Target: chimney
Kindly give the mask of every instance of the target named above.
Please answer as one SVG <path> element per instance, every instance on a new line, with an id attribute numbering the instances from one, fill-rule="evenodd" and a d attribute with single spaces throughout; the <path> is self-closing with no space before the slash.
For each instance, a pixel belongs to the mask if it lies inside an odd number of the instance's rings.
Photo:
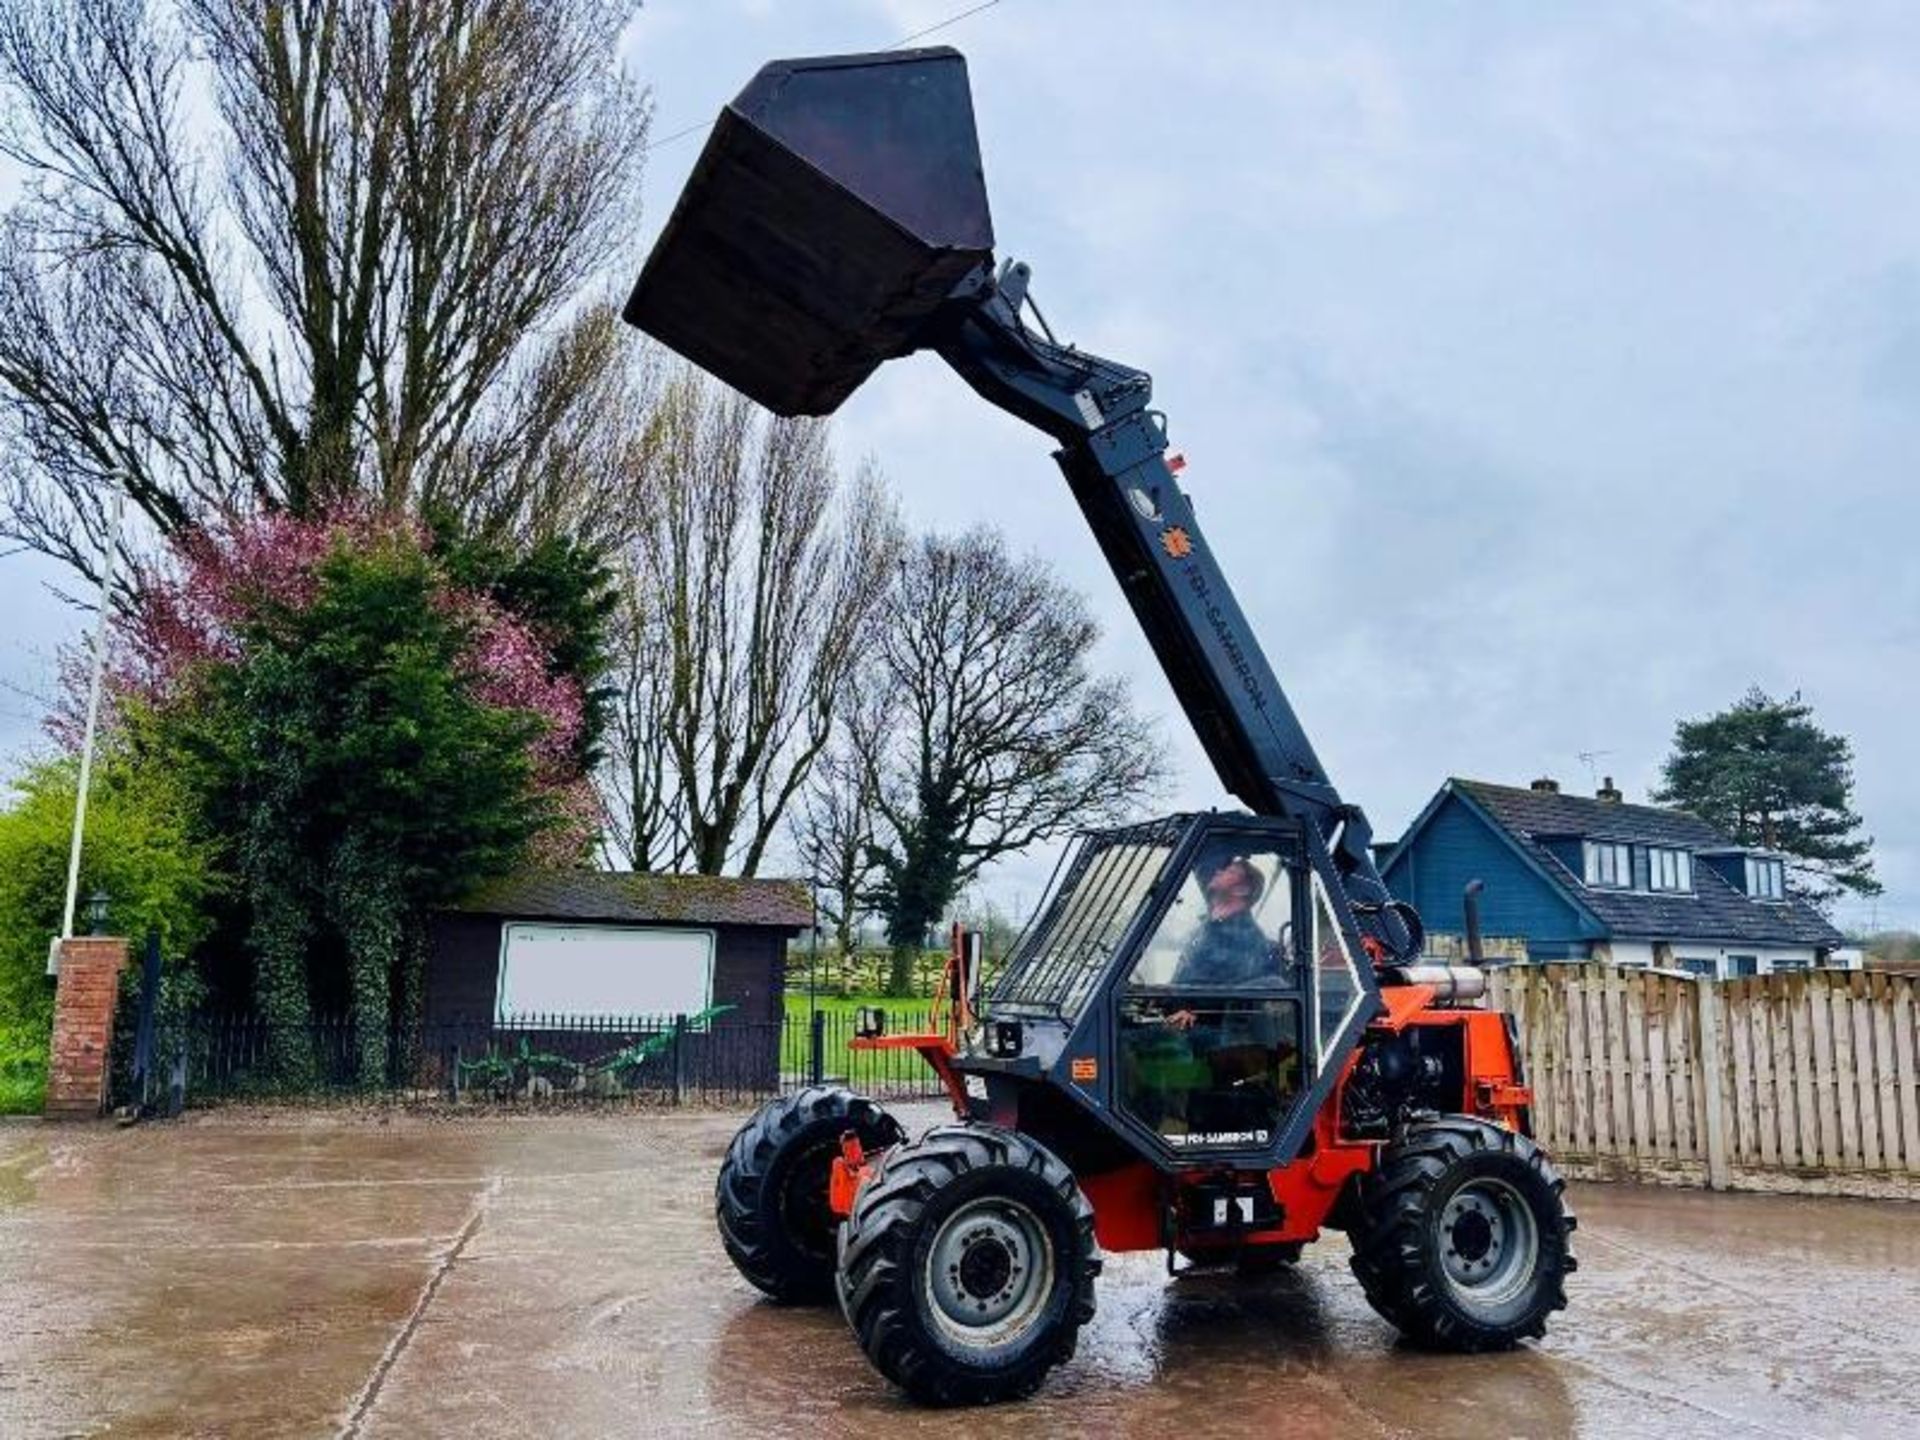
<path id="1" fill-rule="evenodd" d="M 1550 794 L 1556 794 L 1560 792 L 1559 782 L 1551 777 L 1542 776 L 1531 781 L 1529 788 L 1535 792 Z"/>
<path id="2" fill-rule="evenodd" d="M 1606 776 L 1596 792 L 1596 798 L 1602 802 L 1617 803 L 1623 801 L 1623 793 L 1615 786 L 1612 776 Z"/>

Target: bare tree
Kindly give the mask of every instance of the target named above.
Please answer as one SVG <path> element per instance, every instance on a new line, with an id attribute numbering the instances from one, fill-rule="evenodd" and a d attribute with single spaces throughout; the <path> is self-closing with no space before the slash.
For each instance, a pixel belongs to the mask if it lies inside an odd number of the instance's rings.
<path id="1" fill-rule="evenodd" d="M 7 534 L 88 574 L 104 531 L 104 479 L 118 474 L 150 524 L 167 534 L 212 514 L 265 505 L 306 512 L 350 496 L 398 509 L 432 494 L 481 526 L 534 524 L 522 470 L 577 434 L 619 360 L 604 308 L 577 308 L 581 291 L 631 237 L 647 118 L 645 98 L 609 58 L 635 0 L 510 0 L 422 5 L 402 0 L 12 0 L 0 10 L 0 151 L 26 170 L 26 196 L 0 224 L 0 521 Z M 616 468 L 594 452 L 570 483 L 614 482 Z"/>
<path id="2" fill-rule="evenodd" d="M 610 718 L 597 785 L 601 806 L 601 841 L 609 862 L 642 871 L 685 869 L 691 848 L 666 734 L 671 705 L 670 665 L 655 649 L 661 621 L 641 583 L 628 572 L 614 631 L 608 687 L 611 693 Z"/>
<path id="3" fill-rule="evenodd" d="M 1157 790 L 1165 771 L 1164 750 L 1133 710 L 1123 680 L 1092 676 L 1087 661 L 1099 631 L 1083 599 L 1034 558 L 1014 558 L 997 532 L 980 528 L 956 538 L 926 537 L 909 558 L 892 590 L 877 653 L 892 703 L 862 716 L 855 743 L 883 828 L 874 856 L 881 877 L 875 893 L 894 949 L 891 987 L 902 994 L 910 981 L 912 955 L 959 894 L 992 860 L 1079 827 L 1113 820 L 1133 810 Z"/>
<path id="4" fill-rule="evenodd" d="M 872 891 L 878 874 L 878 809 L 867 781 L 868 773 L 850 739 L 873 728 L 856 720 L 848 722 L 821 756 L 808 783 L 796 800 L 790 824 L 791 838 L 803 872 L 814 885 L 817 908 L 831 925 L 839 956 L 852 954 L 860 921 L 872 911 Z M 869 663 L 858 666 L 844 711 L 849 716 L 871 713 L 875 697 L 861 693 L 861 682 L 877 676 L 879 668 Z"/>
<path id="5" fill-rule="evenodd" d="M 648 469 L 660 375 L 659 351 L 636 340 L 613 304 L 596 300 L 574 315 L 558 335 L 507 381 L 511 394 L 481 415 L 421 484 L 421 503 L 429 514 L 452 510 L 472 532 L 532 539 L 566 536 L 594 553 L 612 553 L 632 537 Z"/>
<path id="6" fill-rule="evenodd" d="M 829 740 L 854 665 L 868 643 L 902 545 L 897 517 L 877 474 L 864 465 L 849 488 L 838 479 L 823 422 L 768 419 L 742 397 L 687 369 L 665 384 L 654 412 L 645 467 L 640 537 L 632 548 L 624 654 L 605 785 L 612 845 L 635 868 L 755 873 L 798 791 Z"/>

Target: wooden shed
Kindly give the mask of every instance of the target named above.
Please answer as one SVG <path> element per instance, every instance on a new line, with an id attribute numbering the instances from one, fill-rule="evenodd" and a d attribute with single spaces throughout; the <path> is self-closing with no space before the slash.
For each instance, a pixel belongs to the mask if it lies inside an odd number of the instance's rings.
<path id="1" fill-rule="evenodd" d="M 422 1020 L 429 1034 L 474 1025 L 497 1031 L 548 1032 L 557 1017 L 589 1024 L 649 1017 L 661 1023 L 719 1010 L 701 1029 L 708 1037 L 701 1049 L 741 1056 L 728 1070 L 747 1065 L 746 1051 L 767 1052 L 748 1068 L 772 1071 L 783 1015 L 785 958 L 788 941 L 813 923 L 808 890 L 798 881 L 592 871 L 523 871 L 493 882 L 431 917 Z"/>

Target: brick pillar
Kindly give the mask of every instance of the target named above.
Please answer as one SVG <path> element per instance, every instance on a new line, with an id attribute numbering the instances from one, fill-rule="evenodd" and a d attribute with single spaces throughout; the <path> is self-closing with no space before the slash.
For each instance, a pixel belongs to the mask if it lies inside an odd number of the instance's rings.
<path id="1" fill-rule="evenodd" d="M 77 937 L 62 941 L 44 1112 L 49 1119 L 86 1119 L 101 1116 L 106 1106 L 112 1032 L 121 975 L 128 958 L 128 940 L 114 937 Z"/>

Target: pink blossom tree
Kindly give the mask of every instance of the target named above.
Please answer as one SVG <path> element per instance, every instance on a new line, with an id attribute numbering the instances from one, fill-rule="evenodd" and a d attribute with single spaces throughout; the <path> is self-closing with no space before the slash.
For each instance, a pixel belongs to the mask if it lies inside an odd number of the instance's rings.
<path id="1" fill-rule="evenodd" d="M 286 1041 L 273 1063 L 292 1076 L 314 1063 L 295 1031 L 313 1010 L 344 1007 L 359 1025 L 361 1079 L 386 1062 L 388 1028 L 411 1017 L 418 1002 L 422 923 L 428 907 L 529 856 L 548 863 L 581 861 L 593 836 L 594 802 L 581 757 L 587 702 L 580 679 L 555 666 L 552 638 L 480 587 L 455 581 L 417 521 L 349 509 L 311 519 L 269 512 L 182 537 L 138 581 L 129 610 L 118 619 L 108 689 L 114 738 L 146 763 L 168 765 L 190 778 L 206 830 L 223 849 L 245 917 L 232 937 L 253 960 L 252 1004 L 283 1025 Z"/>

